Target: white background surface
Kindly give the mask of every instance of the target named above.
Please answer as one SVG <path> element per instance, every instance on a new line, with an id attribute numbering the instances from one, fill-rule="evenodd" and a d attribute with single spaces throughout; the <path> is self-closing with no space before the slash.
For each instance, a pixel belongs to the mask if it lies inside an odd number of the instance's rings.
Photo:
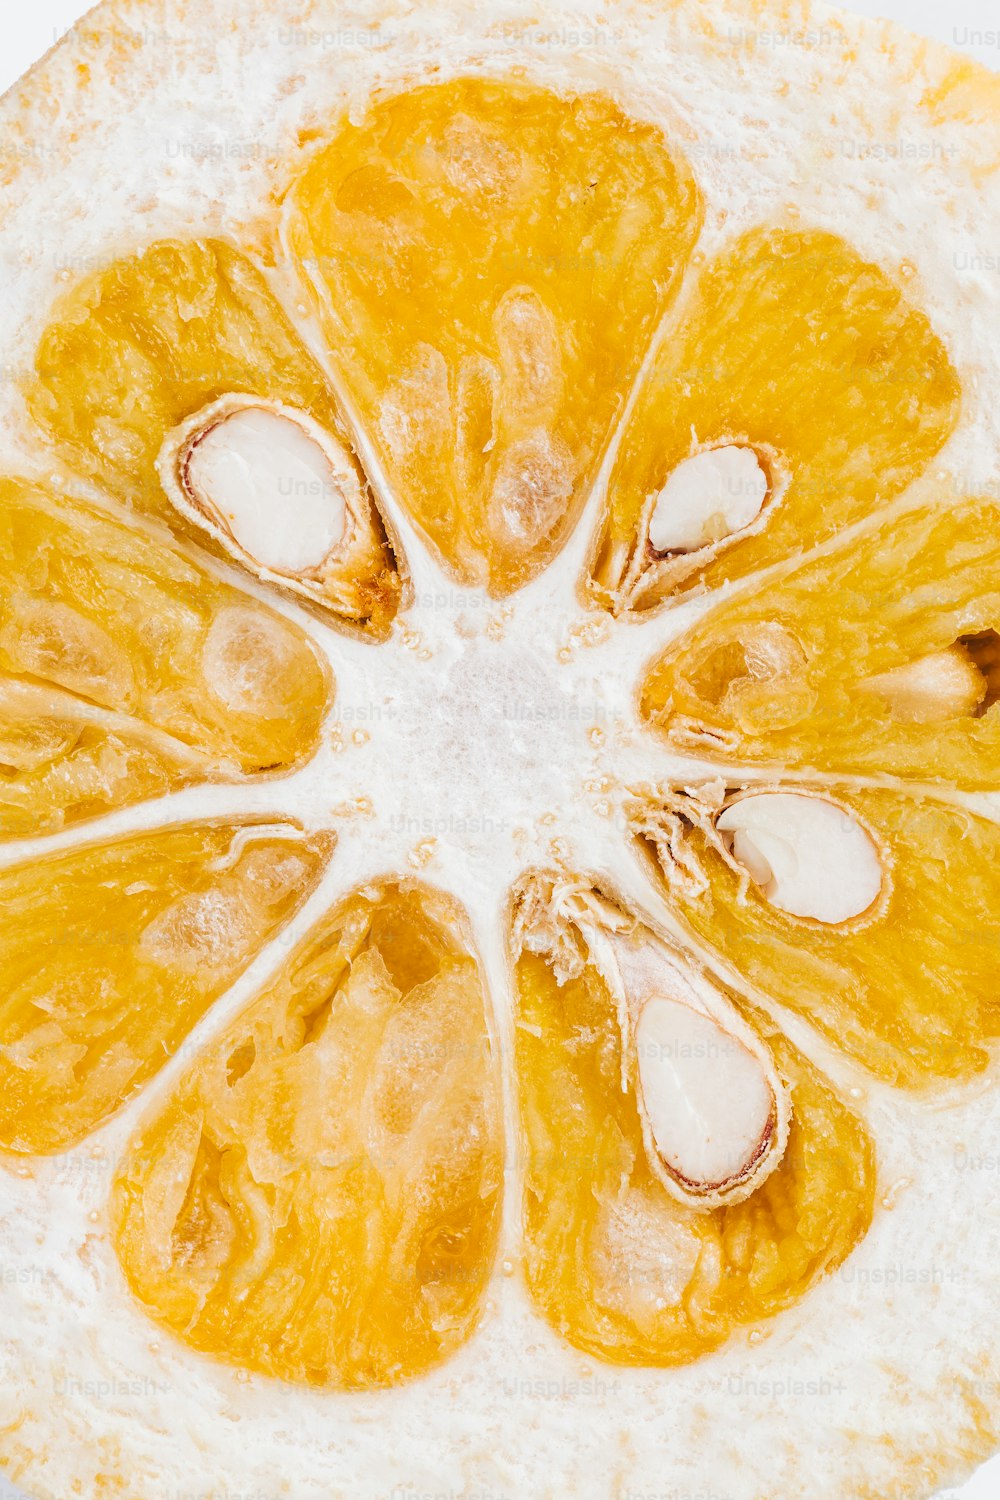
<path id="1" fill-rule="evenodd" d="M 855 0 L 842 8 L 870 17 L 887 17 L 965 51 L 1000 71 L 1000 7 L 995 0 Z M 0 21 L 0 93 L 4 92 L 35 60 L 44 54 L 65 30 L 74 24 L 91 6 L 77 0 L 0 0 L 5 13 Z M 1000 1457 L 984 1467 L 961 1491 L 947 1491 L 939 1500 L 996 1500 L 1000 1493 Z M 21 1494 L 0 1477 L 0 1500 L 21 1500 Z"/>

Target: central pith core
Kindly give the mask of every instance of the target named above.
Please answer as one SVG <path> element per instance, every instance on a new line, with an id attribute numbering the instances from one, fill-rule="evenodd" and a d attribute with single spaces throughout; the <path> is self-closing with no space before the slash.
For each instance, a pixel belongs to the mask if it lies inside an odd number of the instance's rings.
<path id="1" fill-rule="evenodd" d="M 445 864 L 461 880 L 460 867 L 476 878 L 511 883 L 526 865 L 542 860 L 553 838 L 573 835 L 574 827 L 592 816 L 606 748 L 630 710 L 630 687 L 623 672 L 602 672 L 589 651 L 573 652 L 564 661 L 566 635 L 583 619 L 578 609 L 562 609 L 550 590 L 548 611 L 531 595 L 500 605 L 484 596 L 441 590 L 417 595 L 402 631 L 383 647 L 342 650 L 331 641 L 330 657 L 338 682 L 332 732 L 344 749 L 331 768 L 337 781 L 350 769 L 352 791 L 371 797 L 372 815 L 363 833 L 387 867 L 391 858 L 407 860 L 421 844 L 430 874 Z"/>

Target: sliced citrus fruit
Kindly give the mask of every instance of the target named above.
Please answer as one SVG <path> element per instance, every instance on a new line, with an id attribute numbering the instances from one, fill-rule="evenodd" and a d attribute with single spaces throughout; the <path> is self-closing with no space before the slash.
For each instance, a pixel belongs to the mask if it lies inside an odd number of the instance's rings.
<path id="1" fill-rule="evenodd" d="M 396 557 L 333 395 L 256 266 L 243 254 L 221 240 L 160 242 L 89 277 L 64 298 L 40 343 L 28 396 L 33 413 L 74 464 L 122 497 L 163 518 L 182 534 L 232 557 L 246 569 L 358 629 L 382 637 L 398 609 L 401 583 Z"/>
<path id="2" fill-rule="evenodd" d="M 763 0 L 687 0 L 558 15 L 437 0 L 413 19 L 370 0 L 351 9 L 275 0 L 255 27 L 247 0 L 108 1 L 1 104 L 0 221 L 10 284 L 0 304 L 0 432 L 25 480 L 0 483 L 0 835 L 35 838 L 0 850 L 0 1083 L 0 1276 L 5 1288 L 0 1463 L 37 1500 L 203 1493 L 345 1496 L 506 1494 L 800 1496 L 821 1485 L 832 1500 L 928 1493 L 957 1480 L 999 1440 L 990 1152 L 1000 1126 L 991 966 L 1000 647 L 992 499 L 997 464 L 995 297 L 981 260 L 996 237 L 997 85 L 899 32 Z"/>
<path id="3" fill-rule="evenodd" d="M 538 572 L 564 539 L 579 510 L 652 334 L 692 250 L 700 220 L 699 196 L 690 173 L 658 129 L 630 120 L 603 94 L 568 98 L 523 82 L 467 78 L 409 92 L 381 102 L 319 150 L 293 189 L 285 241 L 313 290 L 332 355 L 402 501 L 458 576 L 505 595 Z"/>
<path id="4" fill-rule="evenodd" d="M 141 1129 L 120 1171 L 113 1197 L 116 1243 L 129 1284 L 152 1314 L 193 1346 L 240 1366 L 300 1382 L 361 1388 L 398 1383 L 427 1369 L 464 1341 L 481 1312 L 497 1241 L 503 1167 L 497 1075 L 482 984 L 453 908 L 427 890 L 394 884 L 355 894 L 325 920 L 268 991 L 237 1019 L 188 1073 L 161 1113 Z"/>

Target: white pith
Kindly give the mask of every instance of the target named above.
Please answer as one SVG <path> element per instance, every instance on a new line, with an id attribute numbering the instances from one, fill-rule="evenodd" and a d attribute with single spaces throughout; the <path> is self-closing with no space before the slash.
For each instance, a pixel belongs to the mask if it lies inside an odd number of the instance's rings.
<path id="1" fill-rule="evenodd" d="M 845 1087 L 876 1133 L 886 1202 L 848 1268 L 810 1294 L 805 1307 L 735 1338 L 724 1352 L 677 1373 L 613 1369 L 570 1350 L 527 1307 L 518 1276 L 503 1274 L 518 1252 L 516 1171 L 511 1173 L 503 1250 L 483 1327 L 454 1361 L 414 1387 L 368 1396 L 330 1397 L 240 1378 L 161 1335 L 127 1299 L 102 1220 L 111 1161 L 132 1120 L 165 1093 L 184 1061 L 169 1066 L 132 1112 L 79 1152 L 2 1175 L 4 1268 L 29 1267 L 29 1282 L 8 1287 L 0 1408 L 4 1456 L 27 1489 L 64 1500 L 74 1479 L 120 1469 L 131 1497 L 210 1493 L 225 1473 L 228 1492 L 322 1500 L 428 1495 L 514 1497 L 705 1494 L 741 1500 L 816 1495 L 818 1465 L 828 1493 L 913 1497 L 961 1473 L 984 1449 L 968 1427 L 984 1384 L 997 1389 L 1000 1336 L 989 1279 L 996 1211 L 994 1176 L 953 1170 L 954 1150 L 996 1140 L 999 1108 L 987 1089 L 936 1117 L 860 1078 L 802 1027 L 784 1026 Z M 836 145 L 842 134 L 894 140 L 900 122 L 863 53 L 842 76 L 825 72 L 822 47 L 758 48 L 747 73 L 677 23 L 695 61 L 677 60 L 669 9 L 588 15 L 550 9 L 542 29 L 557 41 L 534 43 L 538 13 L 513 3 L 390 17 L 375 4 L 277 6 L 272 35 L 240 36 L 229 0 L 210 0 L 220 35 L 198 42 L 198 16 L 180 26 L 193 47 L 204 45 L 213 85 L 193 104 L 189 78 L 162 79 L 162 46 L 151 39 L 142 80 L 163 85 L 134 124 L 109 103 L 101 130 L 77 143 L 70 167 L 46 160 L 21 239 L 13 212 L 4 237 L 24 259 L 0 321 L 8 361 L 23 368 L 60 283 L 74 278 L 38 254 L 36 228 L 51 212 L 54 178 L 67 190 L 62 254 L 70 265 L 118 255 L 143 203 L 142 239 L 255 225 L 268 200 L 275 165 L 263 155 L 205 157 L 179 179 L 161 149 L 190 115 L 207 140 L 269 142 L 283 160 L 304 121 L 322 126 L 334 104 L 363 108 L 370 91 L 443 72 L 524 64 L 537 81 L 609 88 L 628 106 L 678 129 L 712 205 L 701 250 L 794 208 L 804 221 L 827 223 L 890 268 L 912 261 L 911 294 L 946 335 L 966 386 L 963 424 L 918 494 L 985 484 L 1000 448 L 990 324 L 993 283 L 955 282 L 954 236 L 995 238 L 980 194 L 945 156 L 923 198 L 898 162 L 867 161 L 865 191 Z M 369 648 L 323 628 L 263 589 L 249 589 L 303 623 L 335 661 L 341 751 L 328 745 L 296 776 L 246 787 L 202 787 L 49 840 L 6 846 L 4 863 L 102 835 L 194 816 L 299 814 L 310 826 L 335 826 L 341 840 L 326 881 L 295 926 L 301 932 L 358 879 L 410 870 L 455 892 L 470 912 L 491 983 L 502 1044 L 510 1029 L 502 909 L 509 883 L 527 865 L 551 861 L 557 838 L 571 867 L 593 871 L 667 929 L 670 912 L 630 851 L 619 805 L 629 781 L 696 779 L 696 770 L 638 730 L 630 693 L 657 646 L 692 621 L 700 603 L 643 626 L 613 624 L 579 607 L 574 585 L 599 502 L 597 495 L 570 548 L 535 586 L 501 605 L 457 589 L 432 566 L 399 518 L 416 597 L 385 648 Z M 505 717 L 484 695 L 466 714 L 441 774 L 420 757 L 440 748 L 427 700 L 450 675 L 454 704 L 463 673 L 497 684 L 501 658 L 506 676 L 538 672 L 521 703 L 562 704 L 564 722 L 529 745 L 527 715 Z M 9 380 L 0 393 L 9 469 L 45 470 Z M 215 1032 L 286 956 L 284 942 L 265 953 L 189 1044 Z M 570 724 L 559 680 L 600 707 L 601 724 Z M 923 72 L 909 90 L 911 136 L 936 153 L 942 138 L 916 120 Z M 316 28 L 320 42 L 278 43 L 281 24 Z M 499 765 L 505 790 L 484 814 L 478 794 Z M 894 1270 L 944 1274 L 921 1283 L 863 1281 Z M 599 45 L 562 40 L 585 24 L 609 37 Z M 128 12 L 136 37 L 157 30 L 147 9 Z M 336 58 L 321 42 L 325 31 L 340 36 Z M 532 753 L 540 785 L 522 785 Z M 168 188 L 150 203 L 150 172 Z M 908 1483 L 899 1478 L 900 1451 L 913 1466 Z M 220 110 L 215 79 L 232 83 Z M 68 79 L 77 44 L 63 54 Z"/>

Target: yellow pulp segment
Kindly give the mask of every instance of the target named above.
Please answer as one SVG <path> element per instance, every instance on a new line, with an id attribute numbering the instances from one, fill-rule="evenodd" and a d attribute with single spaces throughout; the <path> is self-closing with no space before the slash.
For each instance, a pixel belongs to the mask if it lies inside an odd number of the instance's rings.
<path id="1" fill-rule="evenodd" d="M 993 705 L 1000 659 L 1000 601 L 1000 505 L 990 500 L 968 500 L 951 507 L 924 507 L 888 521 L 722 603 L 662 655 L 642 687 L 643 714 L 679 749 L 704 751 L 732 763 L 806 767 L 845 773 L 893 774 L 978 788 L 1000 787 L 1000 710 Z M 923 663 L 929 669 L 955 646 L 961 659 L 980 669 L 979 704 L 944 690 L 928 693 L 915 719 L 912 698 L 884 685 L 885 673 Z"/>
<path id="2" fill-rule="evenodd" d="M 634 1086 L 622 1092 L 620 1026 L 606 985 L 593 966 L 560 987 L 542 957 L 524 954 L 517 965 L 517 1044 L 525 1173 L 523 1209 L 527 1282 L 537 1309 L 572 1345 L 618 1364 L 665 1366 L 684 1363 L 719 1346 L 736 1328 L 768 1317 L 795 1302 L 824 1273 L 837 1267 L 867 1231 L 872 1213 L 875 1178 L 873 1147 L 864 1128 L 811 1065 L 776 1033 L 767 1038 L 780 1071 L 792 1088 L 793 1118 L 786 1153 L 777 1168 L 747 1201 L 705 1212 L 682 1206 L 656 1181 L 645 1154 Z"/>
<path id="3" fill-rule="evenodd" d="M 568 535 L 657 324 L 673 295 L 699 230 L 702 209 L 693 179 L 656 128 L 625 117 L 607 96 L 564 97 L 524 83 L 464 79 L 409 91 L 374 105 L 360 125 L 347 125 L 317 153 L 293 188 L 286 225 L 286 246 L 312 287 L 334 360 L 402 501 L 459 578 L 505 595 L 539 572 Z"/>
<path id="4" fill-rule="evenodd" d="M 496 1247 L 503 1167 L 500 1107 L 483 988 L 451 908 L 442 898 L 408 884 L 356 893 L 323 923 L 278 979 L 192 1067 L 165 1108 L 142 1128 L 114 1188 L 113 1211 L 118 1252 L 130 1286 L 150 1313 L 191 1345 L 230 1363 L 293 1381 L 354 1389 L 394 1384 L 419 1374 L 461 1345 L 479 1317 Z"/>
<path id="5" fill-rule="evenodd" d="M 188 782 L 288 768 L 314 750 L 329 693 L 328 675 L 315 648 L 299 628 L 201 569 L 178 551 L 105 512 L 22 480 L 0 479 L 0 834 L 43 833 Z"/>
<path id="6" fill-rule="evenodd" d="M 352 459 L 361 488 L 371 496 L 333 396 L 322 373 L 299 340 L 259 271 L 244 255 L 220 240 L 185 242 L 170 239 L 87 277 L 64 298 L 40 341 L 28 397 L 32 413 L 74 467 L 124 499 L 162 518 L 188 540 L 215 547 L 171 507 L 158 477 L 156 461 L 167 434 L 215 400 L 230 394 L 257 395 L 307 413 L 332 434 Z M 353 626 L 384 637 L 398 608 L 401 587 L 395 559 L 374 504 L 370 504 L 370 524 L 354 536 L 343 566 L 330 583 L 330 610 Z"/>
<path id="7" fill-rule="evenodd" d="M 624 433 L 609 487 L 608 514 L 595 566 L 596 590 L 607 599 L 645 549 L 649 505 L 676 467 L 698 450 L 734 443 L 755 449 L 771 479 L 773 500 L 755 531 L 738 537 L 714 559 L 676 570 L 675 588 L 720 584 L 797 553 L 879 508 L 916 478 L 952 432 L 960 407 L 960 384 L 943 345 L 894 280 L 831 233 L 758 229 L 744 236 L 706 269 L 668 327 Z"/>
<path id="8" fill-rule="evenodd" d="M 5 839 L 44 834 L 99 815 L 115 807 L 159 796 L 188 782 L 226 775 L 225 769 L 213 759 L 128 716 L 102 711 L 55 687 L 0 676 L 0 833 Z"/>
<path id="9" fill-rule="evenodd" d="M 85 1138 L 156 1074 L 207 1010 L 297 909 L 318 880 L 333 843 L 326 835 L 304 839 L 293 830 L 210 823 L 154 832 L 45 857 L 0 871 L 0 1149 L 21 1153 L 55 1153 Z"/>
<path id="10" fill-rule="evenodd" d="M 1000 940 L 1000 826 L 963 809 L 915 799 L 899 791 L 830 789 L 824 794 L 856 815 L 880 848 L 887 874 L 883 898 L 868 914 L 836 926 L 793 916 L 771 905 L 752 881 L 744 883 L 698 826 L 687 829 L 687 848 L 707 878 L 707 888 L 694 897 L 673 886 L 670 897 L 691 928 L 747 982 L 813 1023 L 838 1048 L 893 1085 L 917 1088 L 944 1079 L 969 1079 L 990 1063 L 989 1044 L 1000 1035 L 1000 994 L 996 983 Z"/>

